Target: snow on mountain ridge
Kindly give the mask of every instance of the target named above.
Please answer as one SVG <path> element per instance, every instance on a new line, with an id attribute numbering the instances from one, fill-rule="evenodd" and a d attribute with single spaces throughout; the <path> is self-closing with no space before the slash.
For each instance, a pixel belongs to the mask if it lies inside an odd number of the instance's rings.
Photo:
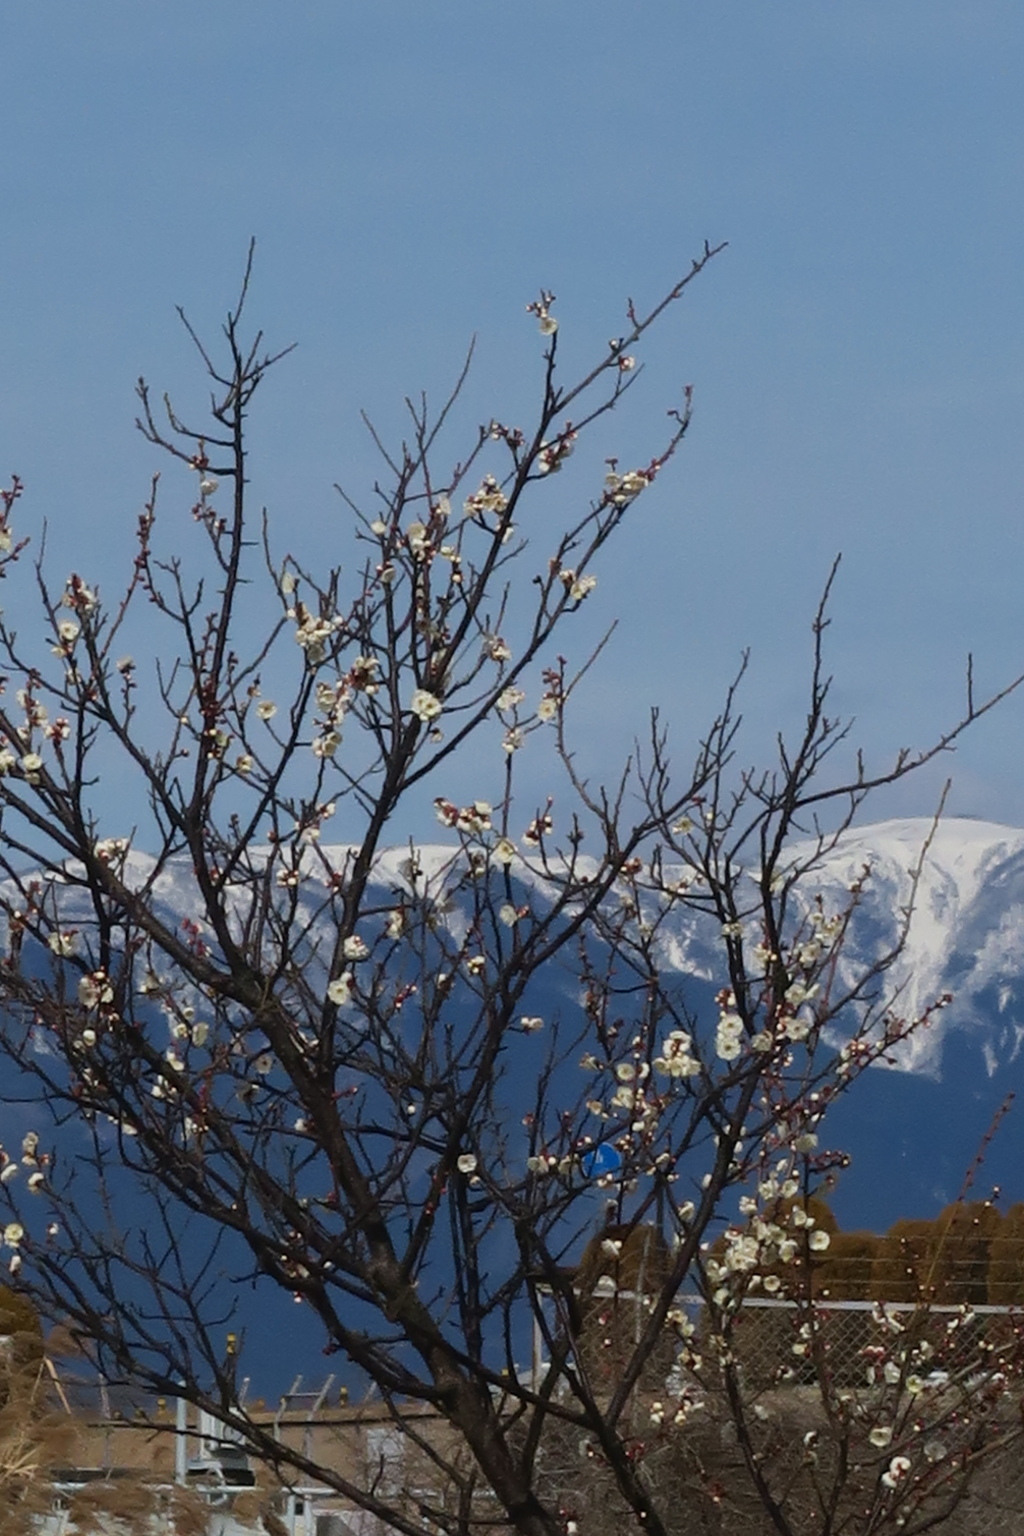
<path id="1" fill-rule="evenodd" d="M 946 991 L 953 993 L 953 1006 L 926 1030 L 916 1032 L 897 1055 L 902 1069 L 939 1076 L 944 1037 L 957 1028 L 984 1032 L 979 1041 L 991 1075 L 1001 1060 L 1016 1053 L 1024 1033 L 1024 1006 L 1019 1024 L 1012 1008 L 1018 996 L 1024 1005 L 1024 830 L 965 818 L 949 818 L 935 826 L 926 818 L 903 818 L 849 830 L 821 861 L 821 887 L 848 888 L 866 866 L 870 868 L 855 929 L 850 964 L 865 963 L 893 945 L 901 916 L 913 898 L 913 910 L 905 948 L 889 977 L 899 990 L 899 1012 L 916 1017 Z M 992 991 L 1005 1018 L 1000 1029 L 992 1030 Z"/>
<path id="2" fill-rule="evenodd" d="M 951 817 L 935 826 L 928 818 L 903 818 L 850 829 L 822 856 L 802 887 L 807 905 L 820 892 L 831 911 L 848 903 L 850 887 L 868 867 L 844 962 L 848 976 L 892 950 L 920 863 L 913 914 L 905 950 L 889 975 L 887 987 L 899 989 L 899 1012 L 915 1017 L 946 990 L 954 995 L 954 1004 L 926 1030 L 918 1031 L 903 1047 L 897 1064 L 905 1070 L 939 1077 L 944 1041 L 954 1029 L 974 1037 L 991 1073 L 1015 1058 L 1024 1043 L 1024 830 L 988 822 Z M 702 981 L 712 980 L 722 968 L 717 928 L 681 905 L 673 909 L 662 929 L 661 959 L 668 968 Z M 152 896 L 166 921 L 201 920 L 194 872 L 187 856 L 169 861 L 154 880 L 155 860 L 143 851 L 130 850 L 120 868 L 127 884 L 139 890 L 153 879 Z M 424 881 L 437 888 L 451 862 L 459 858 L 458 844 L 431 844 L 383 849 L 375 862 L 371 884 L 390 892 L 409 890 L 412 857 Z M 316 887 L 326 868 L 341 872 L 356 853 L 350 846 L 322 844 L 304 851 L 303 875 L 311 880 L 306 911 L 319 904 Z M 66 923 L 88 920 L 87 894 L 72 887 L 61 897 L 55 889 Z M 513 873 L 543 904 L 552 891 L 540 873 L 518 860 Z M 798 859 L 813 855 L 813 843 L 797 842 L 790 851 Z M 452 932 L 461 927 L 459 912 L 451 911 Z M 249 849 L 257 864 L 264 849 Z"/>

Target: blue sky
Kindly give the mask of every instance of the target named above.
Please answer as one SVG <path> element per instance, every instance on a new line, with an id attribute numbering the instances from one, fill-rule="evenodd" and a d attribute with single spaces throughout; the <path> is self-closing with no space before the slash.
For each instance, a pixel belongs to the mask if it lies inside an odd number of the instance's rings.
<path id="1" fill-rule="evenodd" d="M 619 616 L 617 636 L 581 703 L 577 730 L 590 761 L 609 772 L 650 704 L 661 704 L 684 756 L 747 645 L 754 654 L 745 700 L 753 758 L 781 725 L 800 723 L 812 608 L 834 553 L 844 552 L 831 636 L 837 702 L 876 762 L 889 747 L 921 745 L 959 710 L 965 651 L 973 650 L 981 688 L 1023 670 L 1021 485 L 1024 10 L 1011 0 L 847 0 L 847 4 L 628 0 L 431 0 L 187 0 L 141 6 L 137 0 L 44 1 L 5 12 L 0 269 L 0 473 L 20 472 L 29 487 L 18 527 L 48 525 L 52 562 L 113 586 L 156 461 L 132 431 L 138 374 L 198 409 L 205 393 L 173 311 L 179 302 L 204 332 L 216 325 L 233 297 L 250 235 L 259 242 L 252 311 L 272 343 L 298 342 L 255 412 L 254 497 L 323 560 L 347 557 L 348 521 L 331 484 L 364 490 L 377 470 L 358 415 L 365 407 L 387 435 L 399 429 L 403 394 L 446 389 L 474 332 L 479 346 L 467 398 L 468 421 L 525 416 L 540 369 L 540 340 L 523 307 L 543 285 L 557 292 L 564 357 L 581 365 L 621 329 L 625 297 L 653 302 L 708 239 L 731 244 L 642 353 L 648 368 L 627 410 L 608 421 L 601 451 L 645 460 L 683 383 L 696 388 L 695 426 L 677 463 L 640 502 L 616 554 L 604 563 L 593 620 Z M 979 728 L 954 759 L 954 810 L 1024 824 L 1024 696 Z M 938 774 L 878 801 L 878 814 L 932 810 Z M 172 542 L 192 488 L 168 474 L 164 514 Z"/>

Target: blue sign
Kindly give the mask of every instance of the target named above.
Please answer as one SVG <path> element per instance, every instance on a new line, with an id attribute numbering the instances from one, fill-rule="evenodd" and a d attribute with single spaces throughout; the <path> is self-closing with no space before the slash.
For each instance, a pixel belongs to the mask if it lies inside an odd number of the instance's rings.
<path id="1" fill-rule="evenodd" d="M 581 1170 L 586 1178 L 594 1178 L 613 1173 L 621 1167 L 622 1159 L 618 1150 L 611 1143 L 603 1143 L 585 1154 L 580 1161 Z"/>

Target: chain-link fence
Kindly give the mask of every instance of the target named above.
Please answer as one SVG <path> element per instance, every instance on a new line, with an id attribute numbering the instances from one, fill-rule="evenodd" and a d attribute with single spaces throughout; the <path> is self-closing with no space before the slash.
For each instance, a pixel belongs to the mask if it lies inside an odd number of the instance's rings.
<path id="1" fill-rule="evenodd" d="M 1020 1310 L 1001 1306 L 952 1306 L 860 1301 L 829 1301 L 803 1305 L 793 1301 L 747 1297 L 728 1321 L 728 1342 L 739 1363 L 746 1390 L 751 1394 L 782 1384 L 824 1383 L 834 1388 L 864 1389 L 874 1386 L 898 1339 L 901 1359 L 916 1352 L 931 1375 L 940 1370 L 954 1378 L 972 1370 L 987 1371 L 1018 1364 L 1024 1320 Z M 709 1345 L 714 1329 L 702 1302 L 687 1298 L 683 1306 L 694 1322 L 696 1338 Z"/>
<path id="2" fill-rule="evenodd" d="M 799 1303 L 748 1297 L 737 1310 L 712 1311 L 697 1297 L 683 1297 L 664 1348 L 655 1349 L 617 1424 L 630 1461 L 672 1536 L 882 1536 L 915 1536 L 929 1528 L 943 1536 L 1024 1536 L 1024 1446 L 1020 1381 L 1024 1318 L 1009 1307 L 888 1305 L 866 1302 Z M 454 1511 L 468 1483 L 441 1478 L 435 1452 L 457 1460 L 457 1448 L 441 1415 L 411 1408 L 396 1416 L 378 1402 L 328 1401 L 325 1388 L 307 1412 L 291 1401 L 263 1413 L 277 1437 L 419 1518 L 425 1509 Z M 542 1491 L 585 1536 L 616 1536 L 637 1526 L 597 1438 L 554 1412 L 547 1418 L 535 1458 Z M 599 1403 L 609 1401 L 649 1316 L 645 1296 L 623 1291 L 592 1296 L 575 1346 L 576 1366 L 585 1373 Z M 144 1440 L 163 1419 L 173 1441 L 174 1405 L 157 1405 L 137 1424 L 133 1408 L 104 1389 L 96 1424 L 107 1460 L 125 1461 L 123 1440 Z M 340 1500 L 310 1497 L 303 1515 L 338 1518 L 367 1536 L 372 1524 Z M 481 1532 L 500 1525 L 493 1502 L 478 1488 L 472 1499 L 474 1520 Z M 545 1372 L 538 1339 L 529 1380 L 536 1387 Z"/>
<path id="3" fill-rule="evenodd" d="M 747 1299 L 737 1311 L 711 1314 L 697 1297 L 681 1299 L 683 1346 L 660 1381 L 647 1376 L 632 1397 L 623 1420 L 630 1454 L 673 1536 L 777 1536 L 781 1528 L 800 1536 L 854 1536 L 883 1531 L 911 1534 L 931 1528 L 943 1536 L 1024 1536 L 1024 1465 L 1021 1417 L 1021 1318 L 1009 1307 L 884 1306 L 870 1302 L 803 1305 L 790 1301 Z M 590 1536 L 613 1536 L 633 1524 L 598 1444 L 586 1435 L 552 1423 L 543 1443 L 542 1466 L 548 1487 Z M 645 1299 L 621 1293 L 593 1316 L 598 1326 L 580 1352 L 582 1362 L 608 1361 L 611 1370 L 591 1372 L 600 1392 L 611 1395 L 619 1356 L 637 1334 L 635 1313 Z"/>

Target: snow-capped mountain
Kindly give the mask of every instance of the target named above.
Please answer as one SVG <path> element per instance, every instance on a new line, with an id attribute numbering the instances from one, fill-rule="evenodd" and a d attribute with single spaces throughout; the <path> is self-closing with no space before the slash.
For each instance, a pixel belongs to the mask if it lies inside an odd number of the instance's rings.
<path id="1" fill-rule="evenodd" d="M 984 822 L 949 819 L 936 829 L 925 819 L 886 822 L 849 831 L 820 861 L 807 880 L 803 898 L 809 904 L 820 893 L 826 912 L 845 910 L 855 881 L 862 890 L 842 962 L 851 973 L 891 951 L 912 897 L 914 908 L 906 946 L 885 982 L 901 989 L 899 1011 L 913 1016 L 946 991 L 954 1002 L 906 1044 L 896 1069 L 869 1069 L 832 1105 L 820 1131 L 824 1145 L 850 1153 L 853 1163 L 830 1199 L 842 1228 L 882 1231 L 901 1216 L 931 1216 L 958 1196 L 1000 1104 L 1024 1079 L 1024 830 Z M 723 984 L 721 935 L 716 925 L 676 903 L 662 931 L 662 963 L 677 973 L 696 1015 L 709 1021 L 716 1016 L 711 994 Z M 233 1326 L 260 1338 L 260 1390 L 291 1380 L 297 1366 L 314 1378 L 323 1370 L 318 1333 L 300 1311 L 269 1340 L 262 1322 L 266 1293 L 232 1286 Z M 1005 1205 L 1024 1199 L 1024 1140 L 1018 1115 L 1006 1115 L 974 1178 L 972 1197 L 986 1197 L 998 1183 Z M 382 853 L 374 871 L 365 937 L 372 942 L 410 878 L 409 847 Z M 570 958 L 539 975 L 527 1011 L 572 1024 L 578 1017 L 578 983 Z M 151 886 L 152 898 L 170 928 L 198 917 L 194 873 L 185 859 L 168 864 Z M 439 890 L 459 851 L 449 845 L 417 848 L 418 881 Z M 341 846 L 310 849 L 309 912 L 323 899 L 323 865 L 342 871 L 350 851 Z M 90 912 L 83 891 L 57 881 L 52 896 L 62 927 L 87 926 Z M 516 1044 L 513 1084 L 527 1084 L 545 1049 L 546 1032 Z M 118 855 L 125 882 L 139 888 L 152 879 L 153 862 L 144 852 L 133 850 Z M 325 909 L 310 929 L 311 966 L 320 966 L 332 947 L 331 917 Z M 542 881 L 518 864 L 514 871 L 523 898 L 541 913 L 549 896 Z M 466 899 L 459 894 L 438 916 L 456 944 L 467 929 Z M 22 964 L 47 965 L 53 958 L 39 948 L 30 959 L 27 945 Z M 7 1107 L 12 1126 L 20 1113 L 16 1103 Z M 811 853 L 810 847 L 794 847 L 794 858 Z M 167 1027 L 154 1010 L 154 1028 Z"/>
<path id="2" fill-rule="evenodd" d="M 905 948 L 886 979 L 886 991 L 899 990 L 898 1013 L 914 1018 L 944 992 L 953 995 L 951 1004 L 897 1051 L 898 1070 L 871 1069 L 831 1109 L 824 1133 L 828 1144 L 850 1152 L 853 1164 L 835 1194 L 834 1205 L 842 1226 L 882 1230 L 901 1216 L 930 1216 L 962 1193 L 972 1167 L 971 1197 L 985 1198 L 998 1186 L 1005 1204 L 1024 1199 L 1024 1050 L 1024 830 L 982 821 L 950 818 L 937 826 L 924 818 L 893 820 L 849 831 L 825 858 L 805 889 L 805 897 L 821 891 L 827 909 L 839 910 L 852 884 L 869 868 L 843 961 L 849 975 L 892 948 L 908 905 L 913 907 Z M 1019 1105 L 1003 1118 L 992 1144 L 984 1144 L 1002 1103 L 1015 1094 Z"/>
<path id="3" fill-rule="evenodd" d="M 883 822 L 847 833 L 823 863 L 819 885 L 826 894 L 832 890 L 837 898 L 867 867 L 870 871 L 855 921 L 848 963 L 852 969 L 893 943 L 903 914 L 913 904 L 906 946 L 889 979 L 900 988 L 900 1012 L 916 1017 L 941 993 L 951 992 L 954 1003 L 937 1021 L 908 1041 L 899 1059 L 902 1068 L 941 1077 L 945 1042 L 952 1032 L 964 1031 L 982 1054 L 990 1074 L 1017 1057 L 1024 1034 L 1024 830 L 969 819 L 950 819 L 935 827 L 923 818 Z"/>
<path id="4" fill-rule="evenodd" d="M 1024 829 L 954 817 L 935 825 L 927 818 L 908 818 L 869 825 L 846 832 L 800 885 L 805 905 L 820 894 L 828 911 L 846 909 L 851 884 L 861 882 L 861 893 L 842 964 L 850 977 L 893 948 L 909 907 L 912 911 L 907 942 L 887 981 L 886 991 L 899 990 L 899 1013 L 916 1017 L 943 992 L 953 994 L 953 1005 L 904 1045 L 897 1059 L 900 1069 L 941 1079 L 948 1041 L 958 1035 L 979 1053 L 990 1075 L 1016 1060 L 1024 1039 Z M 697 982 L 721 985 L 721 941 L 716 926 L 677 905 L 662 930 L 662 964 Z M 194 877 L 188 859 L 169 862 L 151 886 L 151 899 L 171 926 L 199 915 Z M 376 860 L 370 894 L 384 906 L 409 885 L 410 853 L 407 847 L 386 850 Z M 425 845 L 415 851 L 419 887 L 437 891 L 459 853 L 451 845 Z M 324 867 L 342 871 L 354 851 L 339 845 L 319 847 L 308 859 L 312 887 L 321 889 Z M 149 881 L 154 863 L 145 853 L 131 849 L 120 872 L 137 889 Z M 524 865 L 516 865 L 515 877 L 541 912 L 547 899 L 543 880 Z M 89 920 L 85 895 L 70 889 L 60 899 L 63 921 Z M 445 926 L 457 942 L 465 931 L 466 917 L 457 898 L 446 910 Z M 793 859 L 806 859 L 811 845 L 794 844 Z"/>
<path id="5" fill-rule="evenodd" d="M 1024 1200 L 1024 876 L 1024 830 L 983 821 L 950 818 L 938 824 L 924 818 L 889 821 L 847 831 L 802 885 L 805 903 L 820 893 L 827 912 L 846 909 L 850 888 L 868 869 L 843 955 L 842 967 L 850 977 L 893 948 L 908 908 L 912 908 L 905 948 L 885 979 L 885 994 L 898 991 L 898 1014 L 917 1018 L 938 996 L 952 994 L 952 1003 L 896 1051 L 896 1069 L 872 1068 L 831 1109 L 822 1133 L 828 1145 L 851 1153 L 852 1163 L 832 1201 L 842 1226 L 882 1230 L 902 1216 L 930 1216 L 965 1191 L 969 1169 L 971 1198 L 984 1198 L 999 1186 L 1004 1204 Z M 682 972 L 711 982 L 715 955 L 714 935 L 684 919 L 666 941 L 666 954 Z M 1019 1106 L 1000 1120 L 998 1133 L 989 1144 L 986 1138 L 1004 1101 L 1016 1095 Z M 807 845 L 793 848 L 796 859 L 814 851 Z"/>
<path id="6" fill-rule="evenodd" d="M 820 894 L 828 911 L 845 909 L 851 887 L 868 869 L 842 963 L 851 975 L 892 949 L 909 905 L 914 908 L 905 949 L 886 980 L 886 991 L 899 988 L 899 1013 L 913 1017 L 944 992 L 953 994 L 953 1003 L 900 1049 L 897 1070 L 871 1070 L 830 1114 L 828 1142 L 851 1152 L 855 1162 L 838 1200 L 842 1224 L 884 1225 L 898 1215 L 925 1214 L 954 1197 L 998 1105 L 1024 1075 L 1024 829 L 953 817 L 934 827 L 928 819 L 893 820 L 850 830 L 822 859 L 803 887 L 805 902 Z M 662 931 L 662 959 L 702 1005 L 723 981 L 721 940 L 716 927 L 679 905 Z M 167 865 L 152 887 L 152 897 L 171 926 L 197 915 L 193 872 L 185 860 Z M 987 1160 L 978 1188 L 1000 1181 L 1010 1199 L 1024 1199 L 1024 1172 L 1014 1151 L 1023 1140 L 1011 1115 Z M 557 966 L 539 982 L 533 1008 L 549 1018 L 575 1008 L 575 983 L 569 968 Z M 384 909 L 409 882 L 409 848 L 382 853 L 372 881 Z M 450 846 L 428 846 L 415 851 L 421 879 L 436 883 L 458 852 Z M 63 924 L 87 918 L 83 894 L 70 885 L 56 894 Z M 151 877 L 152 860 L 132 849 L 120 871 L 128 884 L 141 886 Z M 545 905 L 544 883 L 520 866 L 516 875 L 537 910 Z M 315 865 L 343 869 L 349 849 L 320 846 Z M 457 941 L 466 926 L 458 900 L 445 913 L 444 923 Z M 792 852 L 799 858 L 811 850 L 797 845 Z"/>
<path id="7" fill-rule="evenodd" d="M 892 945 L 903 910 L 914 899 L 907 943 L 887 981 L 901 989 L 899 1011 L 913 1017 L 944 992 L 952 993 L 952 1004 L 906 1043 L 899 1054 L 899 1070 L 870 1070 L 829 1114 L 827 1140 L 853 1154 L 853 1165 L 834 1200 L 842 1225 L 881 1229 L 902 1215 L 931 1215 L 958 1195 L 1003 1101 L 1016 1093 L 1019 1106 L 1005 1117 L 973 1176 L 972 1197 L 984 1198 L 998 1185 L 1005 1204 L 1024 1199 L 1024 1140 L 1020 1118 L 1024 1102 L 1024 830 L 987 822 L 950 818 L 934 829 L 927 819 L 893 820 L 849 831 L 822 864 L 819 887 L 837 901 L 866 865 L 871 871 L 854 924 L 847 962 L 853 968 Z"/>

